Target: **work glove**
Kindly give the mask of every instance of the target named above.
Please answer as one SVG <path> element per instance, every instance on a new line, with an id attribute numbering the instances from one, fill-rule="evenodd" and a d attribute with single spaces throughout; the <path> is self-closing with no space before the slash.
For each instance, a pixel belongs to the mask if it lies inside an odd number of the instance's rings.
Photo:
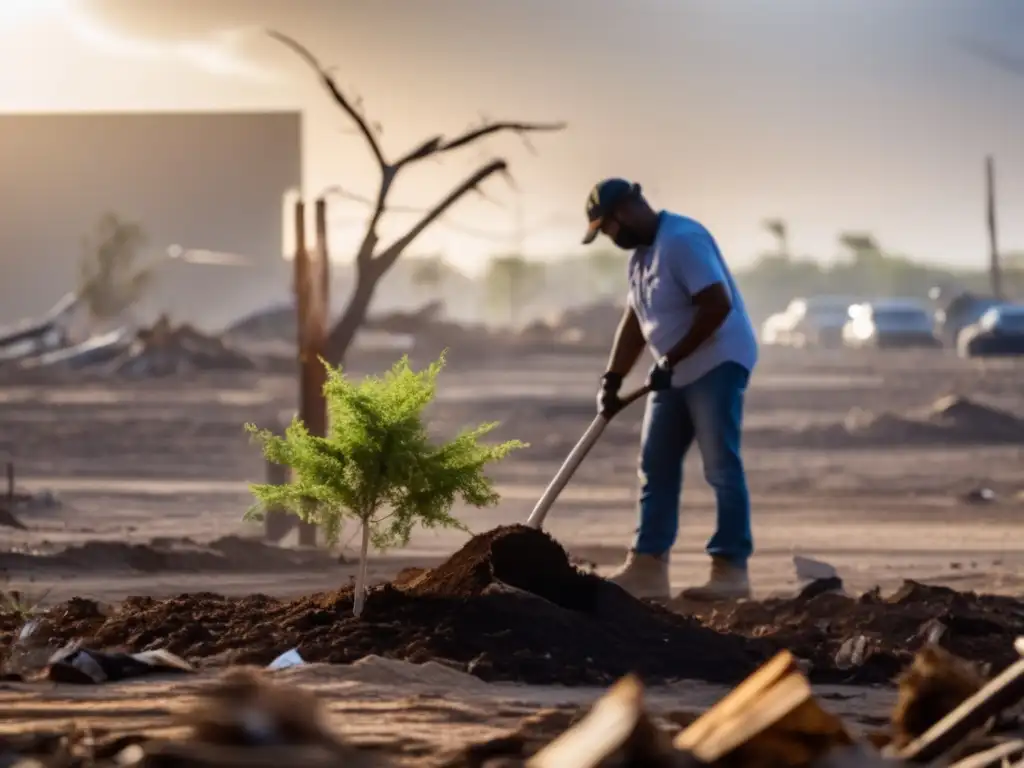
<path id="1" fill-rule="evenodd" d="M 607 372 L 602 377 L 596 400 L 598 414 L 610 417 L 616 413 L 621 407 L 621 402 L 618 396 L 622 384 L 623 378 L 619 373 Z"/>
<path id="2" fill-rule="evenodd" d="M 671 367 L 666 359 L 663 357 L 657 360 L 652 366 L 649 371 L 646 383 L 646 387 L 652 392 L 657 392 L 671 388 L 672 382 L 672 371 Z"/>

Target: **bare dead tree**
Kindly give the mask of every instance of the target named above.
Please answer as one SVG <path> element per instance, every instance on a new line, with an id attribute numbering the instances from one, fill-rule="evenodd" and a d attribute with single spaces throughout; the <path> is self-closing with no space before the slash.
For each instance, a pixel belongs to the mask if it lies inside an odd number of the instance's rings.
<path id="1" fill-rule="evenodd" d="M 380 173 L 379 187 L 362 241 L 356 253 L 356 284 L 342 317 L 331 329 L 326 343 L 326 355 L 334 361 L 342 360 L 366 316 L 377 285 L 406 249 L 424 230 L 441 217 L 457 202 L 471 192 L 480 192 L 481 182 L 496 174 L 508 174 L 508 162 L 500 157 L 483 164 L 422 215 L 404 234 L 386 246 L 381 246 L 377 231 L 382 217 L 388 209 L 387 200 L 399 173 L 411 165 L 464 148 L 494 134 L 505 132 L 517 134 L 529 145 L 526 134 L 564 130 L 566 123 L 487 122 L 452 138 L 436 135 L 422 142 L 396 159 L 388 159 L 379 141 L 380 126 L 369 121 L 356 102 L 349 99 L 342 91 L 331 74 L 309 50 L 292 38 L 278 31 L 268 30 L 270 36 L 290 49 L 315 71 L 322 85 L 337 105 L 355 124 L 377 163 Z"/>

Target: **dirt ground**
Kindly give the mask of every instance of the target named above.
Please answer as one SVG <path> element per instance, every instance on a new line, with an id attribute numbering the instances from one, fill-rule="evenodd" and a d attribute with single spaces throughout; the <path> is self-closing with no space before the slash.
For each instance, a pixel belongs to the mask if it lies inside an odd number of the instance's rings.
<path id="1" fill-rule="evenodd" d="M 766 349 L 749 393 L 745 453 L 754 504 L 755 557 L 751 569 L 758 598 L 796 593 L 794 553 L 825 560 L 837 568 L 848 591 L 895 590 L 905 579 L 994 594 L 1024 597 L 1024 425 L 1024 361 L 962 361 L 947 352 L 829 353 Z M 250 500 L 246 483 L 262 479 L 262 461 L 241 430 L 246 420 L 267 426 L 294 408 L 295 386 L 287 377 L 242 372 L 143 382 L 67 381 L 0 388 L 0 457 L 14 461 L 19 490 L 53 493 L 50 503 L 23 505 L 14 510 L 26 529 L 0 528 L 0 565 L 9 584 L 46 606 L 76 596 L 109 603 L 132 595 L 166 597 L 192 592 L 288 598 L 347 585 L 354 574 L 354 530 L 346 531 L 337 552 L 267 551 L 241 539 L 260 531 L 240 519 Z M 479 421 L 502 421 L 497 437 L 517 437 L 532 444 L 493 471 L 504 500 L 497 509 L 461 512 L 473 532 L 523 521 L 593 414 L 593 386 L 604 365 L 601 357 L 563 353 L 450 369 L 443 374 L 432 423 L 441 434 Z M 618 417 L 550 514 L 547 530 L 572 553 L 604 572 L 619 562 L 635 528 L 636 456 L 641 407 Z M 408 694 L 426 709 L 407 708 L 382 686 L 353 683 L 342 668 L 298 670 L 303 682 L 319 681 L 348 725 L 375 739 L 373 719 L 384 709 L 410 738 L 466 740 L 469 730 L 504 727 L 498 700 L 524 701 L 521 710 L 562 697 L 576 701 L 594 697 L 593 689 L 523 689 L 474 681 L 442 705 L 425 693 Z M 141 708 L 140 718 L 161 718 L 168 705 L 142 704 L 155 693 L 171 697 L 163 683 L 148 682 L 80 691 L 1 691 L 8 713 L 34 700 L 32 713 L 5 720 L 4 730 L 73 717 L 109 718 Z M 712 528 L 714 505 L 695 450 L 687 465 L 679 542 L 672 558 L 672 585 L 681 588 L 704 577 L 703 545 Z M 370 578 L 387 581 L 405 567 L 437 565 L 466 541 L 466 534 L 418 532 L 407 550 L 375 556 Z M 703 706 L 725 689 L 678 683 L 664 706 Z M 843 699 L 877 715 L 888 694 L 858 689 Z M 936 400 L 949 394 L 970 397 L 970 402 L 928 410 Z M 487 718 L 455 714 L 476 707 L 491 713 Z M 431 733 L 438 717 L 450 724 L 442 735 Z M 172 695 L 188 697 L 187 685 Z"/>

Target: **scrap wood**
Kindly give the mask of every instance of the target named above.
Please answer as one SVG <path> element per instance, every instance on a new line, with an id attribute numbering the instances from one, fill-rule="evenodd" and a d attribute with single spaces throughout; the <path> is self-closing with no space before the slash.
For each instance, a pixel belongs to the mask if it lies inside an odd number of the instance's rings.
<path id="1" fill-rule="evenodd" d="M 782 651 L 775 656 L 737 686 L 716 705 L 705 713 L 675 738 L 674 745 L 677 749 L 692 752 L 696 746 L 715 730 L 723 722 L 743 710 L 765 690 L 776 684 L 785 677 L 799 671 L 795 658 L 789 651 Z"/>
<path id="2" fill-rule="evenodd" d="M 675 764 L 670 745 L 649 719 L 644 708 L 643 687 L 638 678 L 631 675 L 622 679 L 597 701 L 589 713 L 579 722 L 542 749 L 527 762 L 528 768 L 596 768 L 614 754 L 622 752 L 624 765 L 669 766 Z"/>
<path id="3" fill-rule="evenodd" d="M 782 651 L 692 725 L 677 736 L 673 746 L 688 752 L 701 763 L 713 763 L 728 757 L 743 765 L 808 765 L 838 747 L 852 747 L 856 740 L 839 719 L 822 708 L 815 699 L 808 680 L 799 670 L 792 654 Z"/>
<path id="4" fill-rule="evenodd" d="M 1015 705 L 1024 699 L 1024 658 L 1009 667 L 920 736 L 902 749 L 892 750 L 895 756 L 910 762 L 927 763 L 946 753 L 974 731 L 984 725 L 1003 710 Z"/>

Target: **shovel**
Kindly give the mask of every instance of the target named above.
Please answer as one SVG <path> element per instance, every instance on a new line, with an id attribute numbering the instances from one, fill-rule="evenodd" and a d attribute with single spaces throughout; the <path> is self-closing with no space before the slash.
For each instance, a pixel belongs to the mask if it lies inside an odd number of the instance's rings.
<path id="1" fill-rule="evenodd" d="M 596 443 L 613 417 L 632 403 L 648 394 L 650 389 L 645 386 L 621 398 L 619 409 L 610 414 L 598 414 L 572 450 L 536 504 L 525 525 L 540 530 L 549 511 L 584 459 Z"/>

